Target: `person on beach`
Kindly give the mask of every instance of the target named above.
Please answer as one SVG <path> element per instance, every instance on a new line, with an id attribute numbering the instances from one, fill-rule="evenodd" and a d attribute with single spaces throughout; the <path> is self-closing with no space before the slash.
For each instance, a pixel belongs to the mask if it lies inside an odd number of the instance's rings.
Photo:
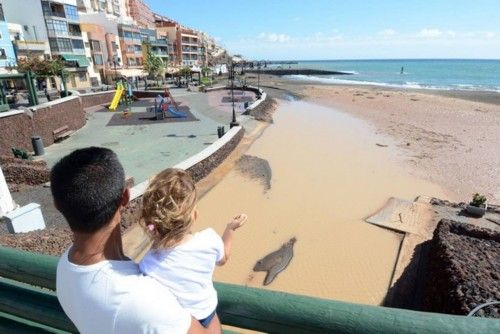
<path id="1" fill-rule="evenodd" d="M 124 255 L 120 230 L 121 211 L 127 205 L 130 195 L 125 185 L 124 171 L 114 152 L 105 148 L 91 147 L 75 151 L 60 160 L 52 169 L 50 178 L 53 197 L 55 206 L 65 217 L 73 233 L 73 243 L 62 255 L 57 266 L 56 289 L 57 297 L 63 309 L 80 333 L 88 334 L 105 333 L 133 334 L 142 333 L 221 333 L 220 325 L 205 328 L 182 307 L 169 289 L 150 277 L 143 275 L 140 271 L 138 265 Z"/>
<path id="2" fill-rule="evenodd" d="M 186 309 L 205 327 L 220 323 L 216 314 L 217 294 L 213 286 L 212 277 L 216 265 L 223 265 L 229 259 L 234 232 L 246 222 L 247 217 L 244 213 L 233 218 L 228 224 L 221 238 L 213 229 L 208 228 L 194 234 L 191 229 L 199 214 L 196 207 L 197 199 L 197 194 L 194 182 L 187 172 L 179 169 L 167 169 L 156 176 L 151 182 L 143 197 L 142 220 L 155 241 L 152 248 L 139 263 L 140 270 L 145 274 L 152 277 L 165 286 L 176 296 L 180 304 Z"/>

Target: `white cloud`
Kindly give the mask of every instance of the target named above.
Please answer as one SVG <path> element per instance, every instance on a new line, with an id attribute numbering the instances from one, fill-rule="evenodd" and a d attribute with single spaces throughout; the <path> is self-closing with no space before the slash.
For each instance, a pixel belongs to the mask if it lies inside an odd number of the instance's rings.
<path id="1" fill-rule="evenodd" d="M 263 32 L 258 35 L 258 38 L 265 41 L 275 43 L 282 43 L 287 42 L 291 40 L 291 38 L 290 36 L 286 34 L 268 33 Z"/>
<path id="2" fill-rule="evenodd" d="M 443 33 L 441 30 L 433 28 L 427 28 L 420 30 L 420 31 L 417 35 L 417 37 L 426 38 L 435 38 L 440 37 L 444 34 Z"/>
<path id="3" fill-rule="evenodd" d="M 457 33 L 456 32 L 452 30 L 448 30 L 446 33 L 446 35 L 453 38 L 456 37 Z"/>
<path id="4" fill-rule="evenodd" d="M 485 34 L 486 38 L 491 39 L 495 37 L 497 35 L 493 32 L 486 32 Z"/>
<path id="5" fill-rule="evenodd" d="M 398 33 L 395 30 L 391 29 L 385 29 L 383 30 L 378 33 L 380 36 L 387 37 L 391 37 L 396 35 Z"/>

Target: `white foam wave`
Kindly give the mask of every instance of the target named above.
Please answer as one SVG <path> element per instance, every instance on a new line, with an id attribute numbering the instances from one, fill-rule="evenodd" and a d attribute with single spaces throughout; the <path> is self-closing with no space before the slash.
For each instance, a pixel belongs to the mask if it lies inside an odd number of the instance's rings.
<path id="1" fill-rule="evenodd" d="M 325 84 L 342 85 L 365 85 L 398 88 L 415 89 L 438 90 L 457 90 L 480 91 L 500 92 L 500 87 L 493 87 L 477 86 L 470 84 L 455 84 L 447 86 L 429 85 L 423 84 L 421 83 L 408 81 L 403 84 L 396 84 L 380 82 L 358 80 L 340 79 L 336 77 L 322 77 L 303 75 L 290 75 L 284 77 L 294 80 L 299 80 L 323 83 Z"/>

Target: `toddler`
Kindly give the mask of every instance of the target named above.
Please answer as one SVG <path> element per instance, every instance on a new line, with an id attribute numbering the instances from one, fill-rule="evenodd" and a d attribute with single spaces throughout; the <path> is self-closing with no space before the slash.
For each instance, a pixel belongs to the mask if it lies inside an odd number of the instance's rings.
<path id="1" fill-rule="evenodd" d="M 151 182 L 143 197 L 142 219 L 154 241 L 152 248 L 145 256 L 139 264 L 141 272 L 154 278 L 169 288 L 183 307 L 189 311 L 204 327 L 208 327 L 212 319 L 216 317 L 217 295 L 212 282 L 212 278 L 215 265 L 224 265 L 229 258 L 234 231 L 243 225 L 248 218 L 244 213 L 233 218 L 224 231 L 222 238 L 212 229 L 208 228 L 199 232 L 193 233 L 192 226 L 198 217 L 196 188 L 192 179 L 185 171 L 178 169 L 167 169 L 156 176 Z"/>

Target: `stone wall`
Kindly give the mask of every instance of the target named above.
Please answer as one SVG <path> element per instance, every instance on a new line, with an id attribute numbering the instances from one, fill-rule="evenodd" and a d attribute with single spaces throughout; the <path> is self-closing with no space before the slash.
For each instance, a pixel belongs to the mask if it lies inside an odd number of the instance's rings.
<path id="1" fill-rule="evenodd" d="M 13 110 L 8 112 L 0 113 L 0 155 L 11 155 L 11 147 L 19 148 L 32 152 L 31 136 L 40 136 L 45 147 L 49 146 L 54 143 L 53 131 L 61 127 L 66 126 L 71 130 L 77 130 L 84 126 L 86 122 L 85 113 L 84 109 L 93 106 L 103 104 L 110 103 L 114 95 L 114 91 L 101 92 L 84 94 L 74 94 L 71 96 L 59 99 L 22 110 Z"/>
<path id="2" fill-rule="evenodd" d="M 110 91 L 100 92 L 84 94 L 80 94 L 80 96 L 82 103 L 83 108 L 86 108 L 98 105 L 109 104 L 111 104 L 111 102 L 114 96 L 115 92 L 114 90 Z"/>
<path id="3" fill-rule="evenodd" d="M 81 101 L 78 96 L 64 98 L 50 103 L 44 104 L 31 108 L 33 117 L 33 124 L 34 128 L 33 134 L 41 137 L 45 146 L 49 146 L 54 143 L 53 131 L 61 127 L 66 126 L 71 130 L 77 130 L 84 126 L 86 122 L 85 113 L 83 109 Z"/>
<path id="4" fill-rule="evenodd" d="M 31 150 L 31 137 L 33 134 L 33 123 L 32 118 L 22 111 L 0 113 L 0 155 L 12 155 L 11 148 L 22 148 L 27 150 Z"/>
<path id="5" fill-rule="evenodd" d="M 196 183 L 205 177 L 213 170 L 224 161 L 224 160 L 236 147 L 244 136 L 244 129 L 241 127 L 234 127 L 227 132 L 224 136 L 208 147 L 199 153 L 172 167 L 187 170 L 193 178 Z M 149 185 L 149 181 L 145 181 L 138 184 L 131 189 L 131 201 L 142 196 L 142 195 Z"/>
<path id="6" fill-rule="evenodd" d="M 4 174 L 6 181 L 9 185 L 10 191 L 15 191 L 18 185 L 22 184 L 33 185 L 38 185 L 49 181 L 50 177 L 50 171 L 45 161 L 37 161 L 21 159 L 8 156 L 0 156 L 0 165 Z"/>
<path id="7" fill-rule="evenodd" d="M 442 219 L 435 231 L 430 247 L 430 255 L 428 272 L 425 276 L 426 282 L 421 310 L 425 311 L 466 315 L 478 305 L 491 301 L 500 300 L 500 233 L 488 229 L 480 228 L 470 224 L 460 223 L 445 219 Z M 500 318 L 500 305 L 495 305 L 480 310 L 476 315 Z"/>
<path id="8" fill-rule="evenodd" d="M 190 174 L 196 183 L 205 177 L 213 170 L 224 161 L 227 156 L 232 152 L 239 143 L 243 137 L 245 129 L 241 128 L 234 137 L 214 153 L 208 157 L 194 165 L 186 169 Z"/>

